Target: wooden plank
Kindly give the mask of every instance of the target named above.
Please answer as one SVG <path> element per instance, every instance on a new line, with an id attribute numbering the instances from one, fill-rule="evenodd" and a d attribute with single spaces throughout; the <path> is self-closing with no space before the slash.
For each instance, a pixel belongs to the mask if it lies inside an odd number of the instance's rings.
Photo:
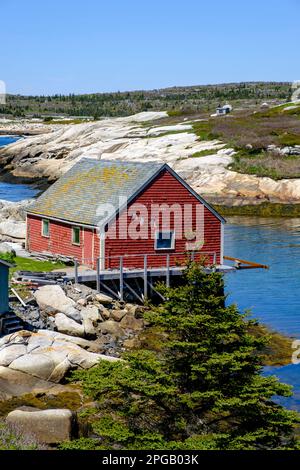
<path id="1" fill-rule="evenodd" d="M 96 274 L 97 278 L 96 280 L 97 284 L 97 292 L 100 293 L 101 287 L 101 280 L 100 263 L 100 258 L 98 258 L 97 261 L 97 276 Z"/>
<path id="2" fill-rule="evenodd" d="M 233 261 L 238 265 L 237 268 L 240 269 L 247 269 L 256 268 L 269 269 L 269 266 L 254 262 L 237 258 L 232 257 L 224 256 L 224 259 L 231 261 Z M 244 264 L 249 266 L 241 266 L 241 264 Z"/>
<path id="3" fill-rule="evenodd" d="M 120 256 L 120 263 L 119 267 L 120 277 L 120 300 L 123 301 L 124 299 L 124 278 L 123 261 L 123 256 Z"/>
<path id="4" fill-rule="evenodd" d="M 11 288 L 11 290 L 13 293 L 17 298 L 19 300 L 23 307 L 24 307 L 28 306 L 26 304 L 14 288 Z"/>
<path id="5" fill-rule="evenodd" d="M 143 302 L 143 300 L 137 293 L 129 284 L 124 281 L 124 286 L 139 300 L 142 304 Z"/>
<path id="6" fill-rule="evenodd" d="M 166 272 L 166 284 L 169 289 L 170 286 L 170 256 L 171 255 L 167 254 Z"/>
<path id="7" fill-rule="evenodd" d="M 144 255 L 144 274 L 143 279 L 144 277 L 144 299 L 146 302 L 146 300 L 148 296 L 148 272 L 147 259 L 147 255 Z"/>
<path id="8" fill-rule="evenodd" d="M 74 266 L 74 267 L 75 283 L 78 284 L 78 263 L 77 259 L 75 259 Z"/>
<path id="9" fill-rule="evenodd" d="M 151 284 L 148 280 L 148 284 L 153 292 L 154 292 L 164 301 L 166 300 L 164 296 L 157 291 L 154 287 L 153 284 Z"/>

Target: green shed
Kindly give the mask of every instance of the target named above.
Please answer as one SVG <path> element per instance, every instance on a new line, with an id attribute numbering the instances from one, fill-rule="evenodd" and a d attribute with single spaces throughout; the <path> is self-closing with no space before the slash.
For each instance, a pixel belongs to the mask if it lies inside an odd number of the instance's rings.
<path id="1" fill-rule="evenodd" d="M 9 269 L 14 266 L 5 261 L 0 259 L 0 315 L 3 314 L 7 313 L 9 310 Z"/>

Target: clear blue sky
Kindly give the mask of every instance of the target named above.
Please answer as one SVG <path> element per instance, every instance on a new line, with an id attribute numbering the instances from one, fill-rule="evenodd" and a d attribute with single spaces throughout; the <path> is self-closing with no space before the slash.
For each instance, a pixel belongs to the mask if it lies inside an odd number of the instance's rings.
<path id="1" fill-rule="evenodd" d="M 300 25 L 300 0 L 150 0 L 81 0 L 0 0 L 0 38 L 1 42 L 0 71 L 0 80 L 5 80 L 9 93 L 35 94 L 78 93 L 157 88 L 171 86 L 260 80 L 291 81 L 300 79 L 299 41 Z"/>

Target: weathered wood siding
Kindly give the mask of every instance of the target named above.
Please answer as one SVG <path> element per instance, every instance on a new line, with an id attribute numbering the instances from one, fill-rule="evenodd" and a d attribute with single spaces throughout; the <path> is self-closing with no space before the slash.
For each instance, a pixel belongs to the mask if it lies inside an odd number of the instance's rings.
<path id="1" fill-rule="evenodd" d="M 27 219 L 27 246 L 29 251 L 38 252 L 40 253 L 45 252 L 53 254 L 59 254 L 64 256 L 77 258 L 80 263 L 93 266 L 93 254 L 90 248 L 93 246 L 94 230 L 86 227 L 80 227 L 80 246 L 72 244 L 72 225 L 62 222 L 49 220 L 49 237 L 42 236 L 42 217 L 28 214 Z"/>
<path id="2" fill-rule="evenodd" d="M 29 251 L 46 252 L 77 258 L 80 263 L 96 267 L 96 259 L 100 256 L 100 241 L 95 229 L 81 227 L 80 236 L 80 246 L 72 245 L 72 225 L 64 222 L 50 221 L 50 234 L 49 238 L 42 236 L 42 217 L 28 214 L 27 219 L 27 244 Z M 122 213 L 115 222 L 117 239 L 110 238 L 108 233 L 105 243 L 106 268 L 115 268 L 119 266 L 119 256 L 124 256 L 124 267 L 137 267 L 142 268 L 144 262 L 142 254 L 149 254 L 148 265 L 154 267 L 166 266 L 166 253 L 171 255 L 171 265 L 185 261 L 186 244 L 188 240 L 184 237 L 176 240 L 174 250 L 155 251 L 154 238 L 142 239 L 133 239 L 128 236 L 124 239 L 120 239 L 120 229 L 126 232 L 126 221 Z M 203 205 L 189 190 L 170 173 L 166 170 L 153 180 L 149 185 L 130 205 L 137 203 L 146 206 L 149 216 L 147 222 L 149 235 L 154 224 L 151 218 L 151 206 L 154 204 L 171 206 L 178 203 L 182 209 L 186 204 L 192 206 L 192 230 L 196 230 L 196 208 Z M 216 253 L 216 263 L 221 262 L 222 225 L 219 219 L 208 209 L 204 206 L 204 245 L 201 251 Z M 178 221 L 174 214 L 171 214 L 171 220 L 170 229 L 178 233 L 183 232 L 183 222 Z M 162 214 L 156 222 L 156 230 L 160 230 L 162 226 Z M 127 216 L 127 228 L 132 221 L 132 217 Z M 213 262 L 212 254 L 208 261 Z M 131 255 L 127 259 L 126 255 Z"/>
<path id="3" fill-rule="evenodd" d="M 202 204 L 190 192 L 190 191 L 171 174 L 167 171 L 163 171 L 131 204 L 137 203 L 145 205 L 148 209 L 150 215 L 152 204 L 166 204 L 170 206 L 174 204 L 180 204 L 181 208 L 186 204 L 192 205 L 192 229 L 196 230 L 196 207 Z M 128 238 L 123 240 L 118 237 L 117 239 L 111 239 L 107 238 L 105 242 L 105 253 L 106 257 L 125 255 L 140 255 L 144 253 L 149 254 L 148 260 L 149 266 L 155 267 L 164 266 L 166 263 L 166 254 L 171 254 L 171 265 L 175 265 L 179 261 L 184 261 L 186 256 L 180 253 L 186 253 L 186 242 L 188 241 L 185 237 L 176 240 L 175 246 L 175 250 L 155 251 L 154 239 L 150 238 L 146 240 L 143 239 L 135 240 Z M 204 207 L 204 238 L 205 242 L 201 251 L 206 252 L 216 252 L 216 263 L 220 263 L 221 253 L 221 222 L 211 211 Z M 143 267 L 144 259 L 140 256 L 131 256 L 124 259 L 124 266 L 129 267 Z M 173 216 L 171 216 L 171 230 L 180 233 L 180 229 L 183 233 L 183 220 L 181 227 L 175 224 L 180 222 Z M 116 224 L 117 236 L 120 232 L 126 223 L 122 215 L 117 218 Z M 120 261 L 116 259 L 107 259 L 106 264 L 107 268 L 117 267 Z M 151 218 L 149 214 L 148 221 L 148 230 L 151 234 Z M 162 219 L 161 216 L 156 228 L 157 230 L 162 228 Z M 127 220 L 127 227 L 130 223 L 132 218 L 128 215 Z M 98 249 L 95 256 L 99 256 L 99 245 L 97 245 Z M 211 255 L 209 261 L 213 261 Z"/>

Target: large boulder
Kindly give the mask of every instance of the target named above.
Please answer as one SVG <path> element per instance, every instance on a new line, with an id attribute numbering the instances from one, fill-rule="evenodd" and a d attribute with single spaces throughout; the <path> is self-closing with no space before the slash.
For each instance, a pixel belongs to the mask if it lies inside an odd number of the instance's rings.
<path id="1" fill-rule="evenodd" d="M 63 313 L 59 313 L 55 315 L 55 324 L 58 331 L 65 334 L 73 336 L 84 337 L 85 333 L 84 327 L 83 325 L 78 323 L 74 320 Z"/>
<path id="2" fill-rule="evenodd" d="M 111 311 L 111 318 L 116 321 L 119 322 L 121 321 L 123 317 L 127 314 L 127 310 L 123 309 L 123 310 L 116 309 Z"/>
<path id="3" fill-rule="evenodd" d="M 127 314 L 127 315 L 123 317 L 120 323 L 120 326 L 125 329 L 131 329 L 129 330 L 139 331 L 143 329 L 144 325 L 144 323 L 142 319 L 138 319 L 134 317 L 135 316 L 131 314 Z"/>
<path id="4" fill-rule="evenodd" d="M 98 309 L 96 306 L 89 306 L 87 307 L 82 309 L 80 313 L 82 318 L 82 320 L 88 319 L 89 320 L 96 326 L 98 323 L 102 321 L 102 318 Z"/>
<path id="5" fill-rule="evenodd" d="M 22 429 L 24 433 L 34 435 L 39 442 L 47 444 L 56 444 L 65 441 L 71 440 L 74 427 L 74 415 L 70 410 L 64 409 L 52 409 L 48 410 L 39 410 L 35 411 L 15 410 L 8 414 L 6 421 L 8 424 L 16 426 Z"/>
<path id="6" fill-rule="evenodd" d="M 44 394 L 49 392 L 53 395 L 72 390 L 67 386 L 43 380 L 23 372 L 0 366 L 0 400 L 2 401 L 21 396 L 31 394 L 31 395 Z"/>
<path id="7" fill-rule="evenodd" d="M 4 242 L 2 243 L 0 243 L 0 253 L 7 253 L 15 255 L 16 253 L 14 249 L 12 247 L 10 243 Z"/>
<path id="8" fill-rule="evenodd" d="M 104 305 L 111 304 L 113 301 L 112 297 L 111 297 L 107 295 L 102 293 L 99 293 L 95 295 L 95 300 Z"/>
<path id="9" fill-rule="evenodd" d="M 0 370 L 9 368 L 10 371 L 16 374 L 23 374 L 23 377 L 30 376 L 37 378 L 44 383 L 59 383 L 65 376 L 70 369 L 94 367 L 100 360 L 106 360 L 110 361 L 119 360 L 117 358 L 99 354 L 99 346 L 86 340 L 47 330 L 41 330 L 36 333 L 26 331 L 22 331 L 6 336 L 0 340 Z M 11 389 L 4 384 L 9 380 L 1 381 L 1 373 L 0 375 L 0 399 L 8 394 Z M 72 321 L 68 317 L 64 316 L 67 321 Z M 79 327 L 80 325 L 74 322 Z"/>
<path id="10" fill-rule="evenodd" d="M 109 320 L 105 321 L 99 325 L 99 330 L 104 334 L 109 334 L 118 338 L 120 338 L 125 336 L 124 330 L 120 327 L 119 323 L 116 322 L 112 320 Z"/>
<path id="11" fill-rule="evenodd" d="M 9 240 L 25 240 L 26 236 L 26 223 L 22 222 L 16 222 L 9 220 L 7 220 L 0 223 L 0 235 L 2 239 Z"/>
<path id="12" fill-rule="evenodd" d="M 8 366 L 17 359 L 25 354 L 26 354 L 27 350 L 26 346 L 23 344 L 12 344 L 7 347 L 0 350 L 0 366 Z"/>
<path id="13" fill-rule="evenodd" d="M 41 309 L 44 310 L 47 308 L 50 308 L 54 311 L 61 313 L 63 313 L 77 322 L 81 321 L 80 313 L 76 310 L 75 305 L 76 305 L 75 301 L 67 297 L 65 293 L 61 287 L 57 285 L 47 285 L 39 288 L 35 293 L 35 297 L 36 301 Z"/>
<path id="14" fill-rule="evenodd" d="M 83 328 L 84 326 L 85 336 L 88 338 L 96 338 L 97 334 L 96 328 L 98 324 L 102 321 L 102 318 L 97 307 L 95 306 L 89 306 L 87 307 L 82 309 L 80 313 L 81 313 Z"/>
<path id="15" fill-rule="evenodd" d="M 34 376 L 44 380 L 49 380 L 50 377 L 56 366 L 56 364 L 50 354 L 29 353 L 19 357 L 12 362 L 9 367 L 14 370 L 17 370 Z"/>

